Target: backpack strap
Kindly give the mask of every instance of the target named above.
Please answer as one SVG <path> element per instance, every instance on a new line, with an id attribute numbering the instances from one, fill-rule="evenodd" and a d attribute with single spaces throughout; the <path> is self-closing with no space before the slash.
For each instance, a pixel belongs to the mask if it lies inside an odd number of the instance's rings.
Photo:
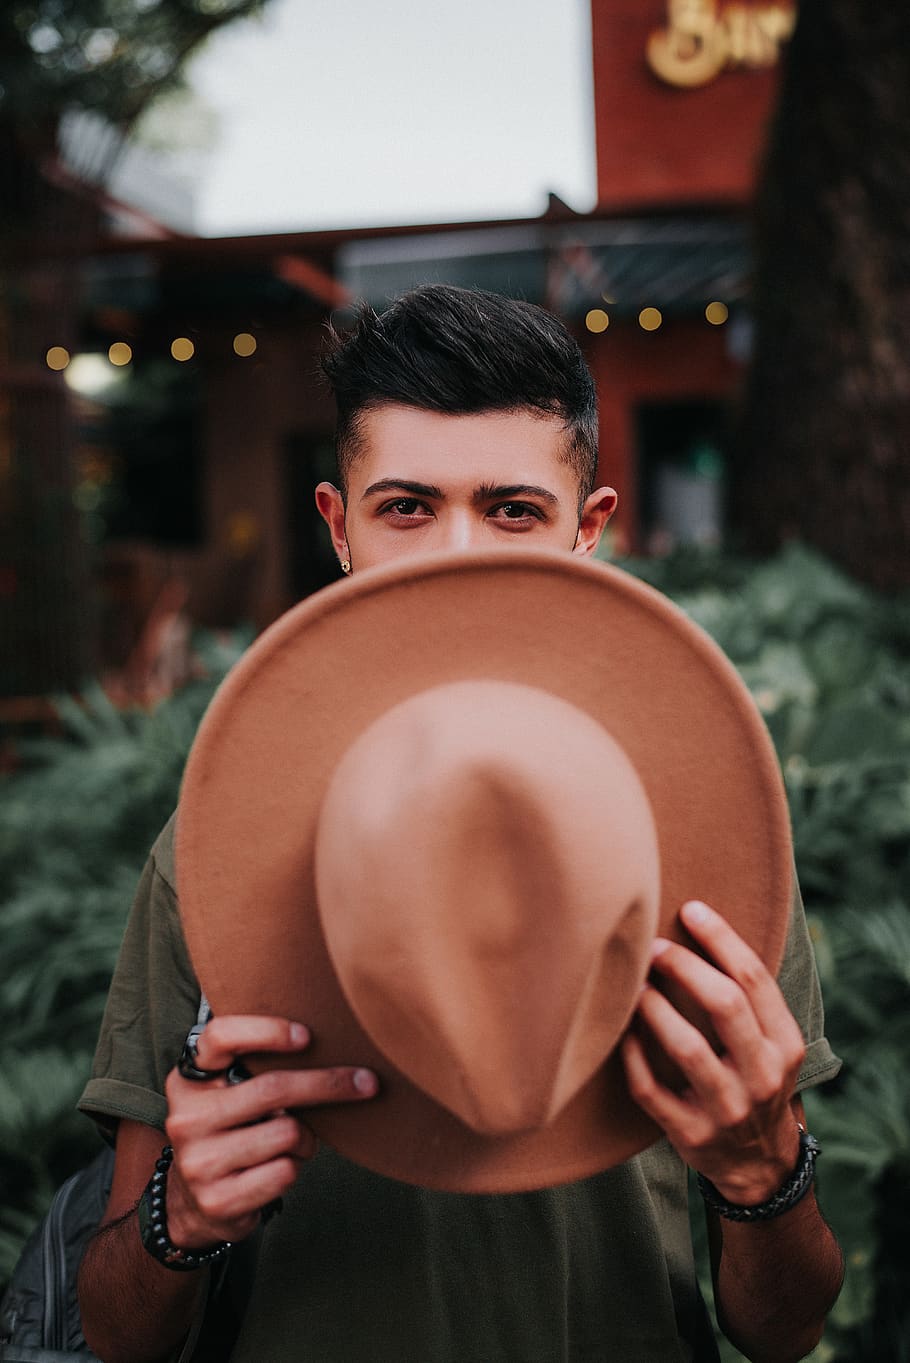
<path id="1" fill-rule="evenodd" d="M 78 1358 L 87 1363 L 94 1359 L 80 1333 L 76 1284 L 77 1270 L 86 1244 L 96 1229 L 107 1200 L 114 1161 L 113 1149 L 107 1147 L 87 1166 L 70 1177 L 56 1193 L 49 1210 L 24 1247 L 0 1306 L 0 1363 L 61 1363 Z M 198 1035 L 212 1016 L 211 1006 L 202 992 L 193 1031 Z M 200 1314 L 179 1358 L 186 1360 L 190 1358 L 198 1336 L 202 1318 Z M 221 1278 L 213 1277 L 210 1294 Z"/>

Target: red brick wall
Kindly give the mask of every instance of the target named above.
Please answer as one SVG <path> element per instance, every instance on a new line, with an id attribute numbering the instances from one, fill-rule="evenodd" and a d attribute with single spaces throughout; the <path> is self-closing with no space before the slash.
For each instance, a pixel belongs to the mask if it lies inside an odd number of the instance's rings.
<path id="1" fill-rule="evenodd" d="M 593 51 L 599 203 L 605 207 L 618 208 L 714 201 L 745 203 L 749 198 L 775 86 L 777 67 L 755 68 L 733 64 L 704 85 L 682 89 L 662 81 L 651 69 L 646 58 L 649 35 L 668 26 L 668 0 L 592 0 Z M 717 15 L 738 10 L 740 23 L 750 18 L 743 11 L 767 11 L 771 0 L 716 0 Z M 711 0 L 687 0 L 690 5 L 710 5 Z"/>

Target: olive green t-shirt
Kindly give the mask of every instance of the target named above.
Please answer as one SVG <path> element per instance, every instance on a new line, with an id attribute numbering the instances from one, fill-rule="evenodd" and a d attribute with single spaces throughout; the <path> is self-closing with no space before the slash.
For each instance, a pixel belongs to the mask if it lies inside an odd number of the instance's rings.
<path id="1" fill-rule="evenodd" d="M 246 1310 L 230 1363 L 523 1363 L 702 1363 L 717 1357 L 696 1283 L 688 1217 L 686 1168 L 664 1140 L 623 1165 L 571 1184 L 529 1193 L 490 1195 L 443 1193 L 417 1188 L 366 1171 L 326 1148 L 305 1165 L 280 1214 L 264 1231 L 242 1290 Z M 181 932 L 175 887 L 172 820 L 156 843 L 141 881 L 116 967 L 93 1067 L 79 1107 L 110 1131 L 123 1116 L 162 1128 L 166 1113 L 163 1084 L 196 1017 L 200 997 Z M 779 983 L 807 1041 L 799 1088 L 832 1078 L 840 1066 L 823 1035 L 822 1003 L 804 915 L 797 894 Z"/>

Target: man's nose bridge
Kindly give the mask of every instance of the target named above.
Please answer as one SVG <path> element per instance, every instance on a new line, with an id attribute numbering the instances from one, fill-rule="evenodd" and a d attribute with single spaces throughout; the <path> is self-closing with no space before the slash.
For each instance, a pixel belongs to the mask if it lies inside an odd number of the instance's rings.
<path id="1" fill-rule="evenodd" d="M 468 550 L 480 541 L 482 527 L 480 518 L 472 508 L 466 507 L 451 508 L 446 520 L 445 531 L 446 547 L 451 550 Z"/>

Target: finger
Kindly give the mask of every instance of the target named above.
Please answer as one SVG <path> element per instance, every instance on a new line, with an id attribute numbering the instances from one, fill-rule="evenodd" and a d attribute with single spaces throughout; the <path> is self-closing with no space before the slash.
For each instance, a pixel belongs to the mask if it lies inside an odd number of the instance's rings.
<path id="1" fill-rule="evenodd" d="M 757 954 L 719 913 L 701 901 L 691 901 L 683 905 L 680 915 L 681 921 L 692 936 L 724 972 L 738 983 L 748 997 L 760 1027 L 769 1036 L 789 1032 L 793 1019 L 776 981 Z"/>
<path id="2" fill-rule="evenodd" d="M 659 990 L 647 985 L 640 997 L 636 1019 L 645 1024 L 662 1052 L 673 1061 L 701 1103 L 713 1109 L 727 1104 L 733 1077 L 702 1032 L 679 1013 Z"/>
<path id="3" fill-rule="evenodd" d="M 767 1038 L 759 1023 L 750 1000 L 739 983 L 689 949 L 659 938 L 652 949 L 651 967 L 656 973 L 680 986 L 687 996 L 703 1011 L 725 1049 L 744 1067 L 759 1063 L 767 1044 Z"/>
<path id="4" fill-rule="evenodd" d="M 766 1105 L 791 1094 L 805 1047 L 795 1023 L 795 1045 L 788 1046 L 766 1036 L 760 1030 L 741 988 L 683 948 L 672 946 L 672 952 L 686 958 L 684 964 L 712 974 L 710 998 L 691 990 L 691 995 L 702 1008 L 726 1048 L 719 1057 L 710 1039 L 657 989 L 647 986 L 640 999 L 637 1017 L 647 1025 L 658 1044 L 682 1072 L 693 1091 L 723 1125 L 734 1125 L 745 1118 L 752 1107 Z M 670 950 L 659 953 L 659 962 L 671 954 Z"/>
<path id="5" fill-rule="evenodd" d="M 215 1134 L 178 1144 L 176 1158 L 181 1175 L 191 1190 L 249 1168 L 264 1164 L 282 1155 L 297 1159 L 308 1158 L 315 1150 L 315 1137 L 301 1122 L 286 1113 L 258 1124 Z M 168 1136 L 173 1135 L 169 1125 Z"/>
<path id="6" fill-rule="evenodd" d="M 309 1029 L 302 1023 L 283 1018 L 262 1016 L 226 1015 L 213 1018 L 200 1034 L 197 1049 L 197 1065 L 204 1070 L 222 1070 L 228 1067 L 236 1056 L 258 1052 L 289 1053 L 305 1049 L 310 1043 Z"/>
<path id="7" fill-rule="evenodd" d="M 280 1110 L 359 1101 L 373 1097 L 378 1090 L 378 1080 L 373 1071 L 359 1067 L 337 1067 L 307 1070 L 297 1069 L 266 1071 L 239 1085 L 209 1088 L 207 1093 L 206 1116 L 211 1127 L 224 1129 L 256 1122 Z M 194 1102 L 192 1111 L 200 1110 Z"/>
<path id="8" fill-rule="evenodd" d="M 633 1031 L 628 1031 L 621 1042 L 620 1053 L 631 1095 L 643 1110 L 671 1137 L 693 1120 L 692 1105 L 660 1083 L 654 1073 L 641 1040 Z"/>
<path id="9" fill-rule="evenodd" d="M 285 1156 L 255 1167 L 244 1170 L 205 1186 L 195 1199 L 199 1212 L 206 1222 L 205 1232 L 189 1232 L 188 1241 L 195 1239 L 200 1243 L 210 1243 L 213 1235 L 218 1239 L 233 1240 L 249 1233 L 259 1221 L 262 1208 L 284 1194 L 295 1182 L 298 1171 L 296 1163 L 289 1157 Z"/>

